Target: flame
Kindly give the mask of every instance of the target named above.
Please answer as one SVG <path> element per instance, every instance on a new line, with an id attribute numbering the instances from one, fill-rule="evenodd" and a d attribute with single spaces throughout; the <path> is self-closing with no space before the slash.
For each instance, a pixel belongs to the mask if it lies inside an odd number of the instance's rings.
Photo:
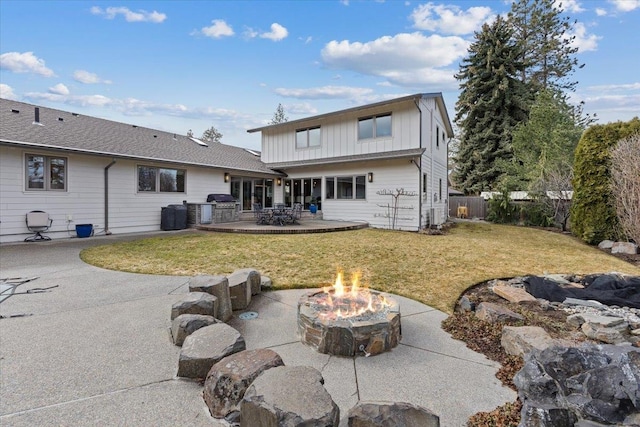
<path id="1" fill-rule="evenodd" d="M 366 288 L 360 286 L 361 273 L 358 271 L 352 274 L 350 286 L 344 286 L 343 271 L 338 271 L 333 286 L 324 287 L 323 292 L 319 298 L 318 304 L 322 307 L 320 315 L 325 318 L 348 318 L 360 316 L 369 313 L 375 313 L 384 309 L 390 305 L 383 296 L 377 293 L 372 293 Z"/>

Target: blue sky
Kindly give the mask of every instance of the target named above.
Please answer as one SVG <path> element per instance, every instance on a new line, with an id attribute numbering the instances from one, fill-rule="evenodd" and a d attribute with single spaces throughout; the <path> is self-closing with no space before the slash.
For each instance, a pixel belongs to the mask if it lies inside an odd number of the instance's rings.
<path id="1" fill-rule="evenodd" d="M 192 129 L 196 137 L 213 125 L 223 134 L 222 143 L 260 149 L 260 134 L 249 134 L 245 131 L 268 123 L 280 102 L 290 120 L 411 94 L 442 91 L 452 120 L 458 95 L 458 82 L 453 78 L 476 30 L 499 14 L 507 13 L 511 3 L 500 0 L 455 1 L 349 0 L 295 1 L 36 1 L 0 0 L 0 96 L 21 101 L 182 134 Z M 572 100 L 585 102 L 585 112 L 598 114 L 600 124 L 640 116 L 640 0 L 563 0 L 564 13 L 579 22 L 573 28 L 579 49 L 578 60 L 587 65 L 574 74 L 579 83 Z"/>

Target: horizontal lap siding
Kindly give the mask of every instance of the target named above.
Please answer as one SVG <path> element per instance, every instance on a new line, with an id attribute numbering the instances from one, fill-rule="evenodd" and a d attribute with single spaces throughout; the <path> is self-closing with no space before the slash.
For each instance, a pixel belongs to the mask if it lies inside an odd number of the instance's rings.
<path id="1" fill-rule="evenodd" d="M 104 172 L 111 159 L 104 157 L 54 153 L 37 150 L 25 150 L 17 148 L 0 147 L 0 178 L 2 183 L 0 199 L 0 242 L 21 241 L 30 234 L 25 223 L 25 214 L 33 209 L 47 211 L 54 221 L 48 235 L 54 238 L 75 237 L 75 224 L 93 223 L 96 233 L 103 232 L 105 227 L 104 204 Z M 114 233 L 153 231 L 160 229 L 161 207 L 171 204 L 180 204 L 185 200 L 192 202 L 204 202 L 209 193 L 229 193 L 229 184 L 224 182 L 223 171 L 205 168 L 166 165 L 118 159 L 109 170 L 109 230 Z M 24 158 L 25 153 L 63 156 L 67 158 L 67 192 L 24 190 L 25 173 Z M 137 193 L 137 168 L 139 164 L 180 169 L 186 169 L 186 193 Z M 72 215 L 73 222 L 67 223 L 67 215 Z"/>

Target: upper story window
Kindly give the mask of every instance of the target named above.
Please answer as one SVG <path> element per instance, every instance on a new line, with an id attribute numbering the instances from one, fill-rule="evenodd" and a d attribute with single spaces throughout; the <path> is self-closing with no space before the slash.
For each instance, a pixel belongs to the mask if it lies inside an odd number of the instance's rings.
<path id="1" fill-rule="evenodd" d="M 321 145 L 320 130 L 320 126 L 317 127 L 302 129 L 296 131 L 296 148 L 300 148 L 317 147 Z"/>
<path id="2" fill-rule="evenodd" d="M 440 144 L 440 131 L 438 126 L 436 126 L 436 148 L 439 148 Z"/>
<path id="3" fill-rule="evenodd" d="M 147 166 L 138 166 L 138 192 L 185 192 L 185 181 L 186 171 L 179 169 L 159 168 Z"/>
<path id="4" fill-rule="evenodd" d="M 363 118 L 358 119 L 358 140 L 370 139 L 391 136 L 392 132 L 391 123 L 391 113 L 381 115 Z"/>
<path id="5" fill-rule="evenodd" d="M 67 173 L 66 175 L 67 163 L 67 159 L 63 157 L 26 154 L 26 190 L 66 191 Z"/>

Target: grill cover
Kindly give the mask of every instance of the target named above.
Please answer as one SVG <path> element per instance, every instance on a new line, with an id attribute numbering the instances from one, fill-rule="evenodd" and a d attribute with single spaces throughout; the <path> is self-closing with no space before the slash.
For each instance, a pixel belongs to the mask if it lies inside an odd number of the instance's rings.
<path id="1" fill-rule="evenodd" d="M 235 200 L 232 195 L 228 194 L 209 194 L 207 197 L 207 201 L 208 203 L 213 202 L 235 202 Z"/>

